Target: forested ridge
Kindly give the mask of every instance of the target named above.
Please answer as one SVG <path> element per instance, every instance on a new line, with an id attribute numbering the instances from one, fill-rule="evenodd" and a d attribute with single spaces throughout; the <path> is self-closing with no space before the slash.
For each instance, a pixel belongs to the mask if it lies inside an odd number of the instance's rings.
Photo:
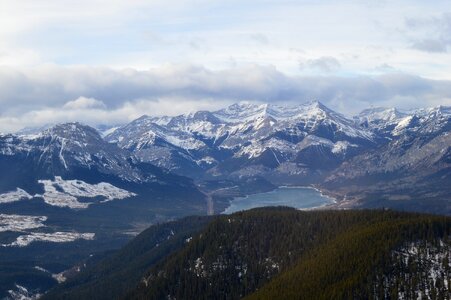
<path id="1" fill-rule="evenodd" d="M 152 226 L 141 233 L 119 251 L 89 266 L 78 275 L 64 283 L 59 285 L 41 298 L 42 299 L 118 299 L 122 297 L 130 290 L 134 289 L 142 276 L 149 267 L 165 257 L 170 253 L 179 249 L 184 246 L 187 238 L 198 232 L 205 227 L 211 219 L 211 217 L 204 216 L 202 217 L 187 217 L 179 220 L 156 225 Z"/>
<path id="2" fill-rule="evenodd" d="M 382 283 L 379 287 L 379 279 L 393 269 L 392 250 L 400 247 L 408 241 L 429 241 L 434 244 L 440 239 L 449 245 L 450 221 L 438 218 L 428 217 L 417 217 L 412 219 L 392 221 L 388 220 L 360 228 L 354 228 L 338 236 L 330 242 L 311 250 L 299 260 L 294 267 L 276 277 L 258 291 L 245 299 L 391 299 L 396 299 L 400 298 L 398 293 L 393 294 L 393 290 L 384 290 Z M 418 281 L 427 280 L 430 275 L 421 270 L 413 270 L 421 275 Z M 444 297 L 435 299 L 449 299 L 449 293 L 447 289 L 440 295 Z M 421 287 L 405 285 L 410 289 L 416 289 Z M 405 299 L 417 298 L 415 294 Z M 449 247 L 444 248 L 449 253 Z M 445 269 L 448 273 L 449 280 L 449 269 Z"/>
<path id="3" fill-rule="evenodd" d="M 433 242 L 440 240 L 447 242 L 450 232 L 451 219 L 444 217 L 386 211 L 328 211 L 306 212 L 280 208 L 269 208 L 248 211 L 215 219 L 204 232 L 183 249 L 154 266 L 145 277 L 137 289 L 128 295 L 128 299 L 237 299 L 247 296 L 251 299 L 333 299 L 378 298 L 386 295 L 377 287 L 377 277 L 383 275 L 388 269 L 392 250 L 410 241 L 425 240 Z"/>
<path id="4" fill-rule="evenodd" d="M 449 259 L 450 251 L 451 217 L 398 212 L 389 210 L 305 211 L 279 207 L 275 208 L 261 208 L 223 216 L 189 218 L 174 222 L 169 227 L 165 224 L 151 227 L 118 253 L 106 259 L 47 295 L 47 299 L 169 299 L 377 299 L 417 298 L 419 294 L 435 299 L 449 299 L 450 275 Z M 426 264 L 433 252 L 434 263 Z M 431 270 L 435 271 L 434 280 L 429 279 Z"/>

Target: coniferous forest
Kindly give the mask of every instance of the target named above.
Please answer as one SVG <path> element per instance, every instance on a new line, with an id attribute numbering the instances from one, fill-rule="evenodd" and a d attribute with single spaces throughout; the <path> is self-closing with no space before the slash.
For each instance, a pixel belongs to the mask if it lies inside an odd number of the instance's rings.
<path id="1" fill-rule="evenodd" d="M 193 217 L 151 227 L 138 236 L 122 249 L 89 266 L 82 272 L 46 295 L 44 299 L 261 299 L 409 299 L 416 298 L 449 299 L 450 292 L 451 218 L 442 216 L 398 212 L 387 210 L 333 211 L 300 211 L 289 208 L 263 208 L 227 215 L 212 217 Z"/>

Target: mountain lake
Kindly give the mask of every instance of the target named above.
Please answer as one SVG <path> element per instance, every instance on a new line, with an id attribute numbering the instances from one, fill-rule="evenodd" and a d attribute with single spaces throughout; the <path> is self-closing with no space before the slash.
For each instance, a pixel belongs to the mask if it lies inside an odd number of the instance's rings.
<path id="1" fill-rule="evenodd" d="M 275 206 L 287 206 L 299 209 L 309 209 L 326 205 L 334 202 L 332 198 L 327 197 L 323 195 L 316 189 L 309 187 L 281 187 L 269 192 L 253 194 L 245 197 L 238 197 L 231 201 L 229 207 L 228 206 L 222 214 L 230 214 L 239 211 L 246 210 L 258 207 Z"/>

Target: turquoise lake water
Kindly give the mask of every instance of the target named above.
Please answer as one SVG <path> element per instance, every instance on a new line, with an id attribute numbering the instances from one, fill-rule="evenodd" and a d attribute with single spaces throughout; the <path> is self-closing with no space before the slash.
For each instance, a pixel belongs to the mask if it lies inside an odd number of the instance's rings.
<path id="1" fill-rule="evenodd" d="M 273 206 L 287 206 L 299 209 L 306 209 L 325 205 L 333 202 L 334 201 L 330 198 L 322 196 L 320 192 L 312 188 L 304 187 L 280 187 L 270 192 L 254 194 L 244 197 L 236 198 L 230 202 L 230 206 L 222 213 L 226 214 L 258 207 Z"/>

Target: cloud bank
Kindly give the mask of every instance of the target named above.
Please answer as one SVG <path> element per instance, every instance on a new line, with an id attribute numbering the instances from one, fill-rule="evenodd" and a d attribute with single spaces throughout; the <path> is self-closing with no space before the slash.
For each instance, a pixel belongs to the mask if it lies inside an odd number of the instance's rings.
<path id="1" fill-rule="evenodd" d="M 300 62 L 300 69 L 302 70 L 304 69 L 308 69 L 325 73 L 328 73 L 340 69 L 341 65 L 337 59 L 333 57 L 319 57 L 321 58 L 314 59 L 310 59 L 304 62 Z"/>
<path id="2" fill-rule="evenodd" d="M 451 45 L 451 12 L 443 13 L 437 16 L 429 17 L 408 18 L 406 21 L 406 25 L 410 32 L 412 44 L 412 48 L 422 51 L 433 53 L 435 52 L 440 53 L 448 52 Z"/>
<path id="3" fill-rule="evenodd" d="M 54 65 L 20 70 L 0 66 L 0 132 L 11 132 L 26 126 L 37 126 L 50 123 L 72 121 L 80 121 L 92 125 L 125 123 L 144 114 L 155 115 L 174 115 L 201 109 L 216 109 L 238 101 L 247 101 L 296 104 L 311 100 L 318 100 L 344 114 L 352 115 L 369 106 L 393 106 L 403 109 L 441 105 L 451 105 L 451 81 L 443 80 L 433 80 L 417 76 L 394 72 L 375 76 L 366 75 L 349 77 L 327 76 L 290 76 L 270 66 L 251 65 L 221 70 L 212 70 L 201 66 L 185 65 L 169 65 L 144 71 L 129 69 L 118 70 L 109 68 L 91 67 L 63 67 Z"/>

